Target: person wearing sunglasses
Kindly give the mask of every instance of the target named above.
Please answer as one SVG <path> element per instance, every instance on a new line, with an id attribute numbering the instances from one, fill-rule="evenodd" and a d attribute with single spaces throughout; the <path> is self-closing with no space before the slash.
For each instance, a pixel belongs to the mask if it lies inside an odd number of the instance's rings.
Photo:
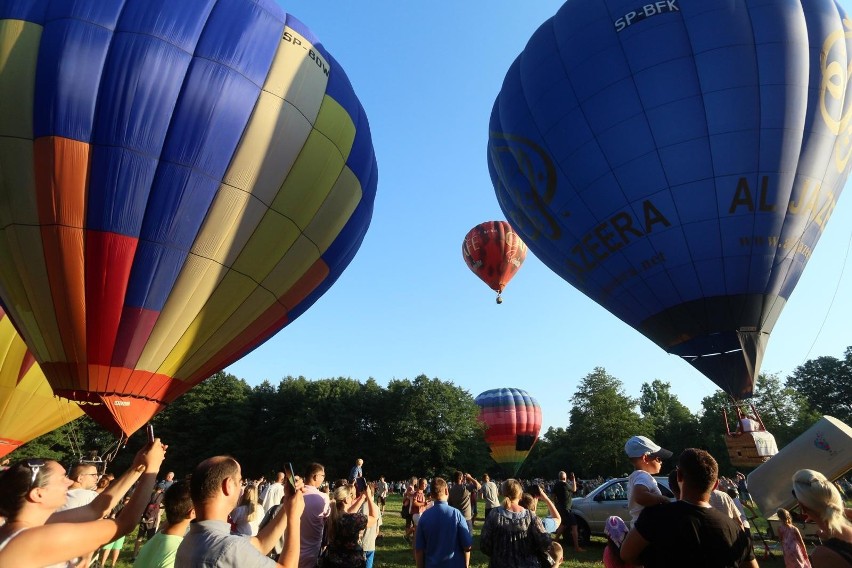
<path id="1" fill-rule="evenodd" d="M 625 443 L 625 452 L 633 465 L 634 471 L 628 476 L 628 507 L 632 518 L 630 523 L 632 527 L 644 507 L 670 502 L 668 498 L 663 496 L 653 476 L 659 475 L 662 467 L 662 460 L 672 458 L 672 452 L 661 447 L 645 436 L 633 436 Z"/>
<path id="2" fill-rule="evenodd" d="M 625 562 L 636 564 L 641 562 L 645 568 L 664 568 L 701 566 L 707 568 L 757 568 L 757 563 L 752 552 L 747 536 L 736 521 L 714 509 L 710 504 L 710 496 L 718 480 L 718 463 L 707 451 L 688 447 L 678 458 L 677 480 L 680 490 L 680 500 L 645 508 L 621 544 L 620 557 Z"/>
<path id="3" fill-rule="evenodd" d="M 143 511 L 156 481 L 156 477 L 165 455 L 166 446 L 158 439 L 138 451 L 129 470 L 88 505 L 57 512 L 66 502 L 67 492 L 72 483 L 61 464 L 49 459 L 29 459 L 18 461 L 0 474 L 0 515 L 7 517 L 7 523 L 0 528 L 0 566 L 44 566 L 63 562 L 72 567 L 68 559 L 82 556 L 132 531 Z M 139 482 L 122 515 L 115 519 L 103 519 L 133 484 Z"/>
<path id="4" fill-rule="evenodd" d="M 821 545 L 817 546 L 810 555 L 812 568 L 845 568 L 852 567 L 852 523 L 849 518 L 852 511 L 844 509 L 844 501 L 834 484 L 821 473 L 810 469 L 803 469 L 796 472 L 792 478 L 793 486 L 792 492 L 802 511 L 820 530 Z"/>

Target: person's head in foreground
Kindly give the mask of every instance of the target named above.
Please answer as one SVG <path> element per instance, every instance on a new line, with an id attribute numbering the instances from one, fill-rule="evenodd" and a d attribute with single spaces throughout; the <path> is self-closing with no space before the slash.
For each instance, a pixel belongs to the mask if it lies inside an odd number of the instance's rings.
<path id="1" fill-rule="evenodd" d="M 852 529 L 852 524 L 845 517 L 844 501 L 834 484 L 821 473 L 810 469 L 804 469 L 796 472 L 793 477 L 793 495 L 798 502 L 804 514 L 832 537 L 836 537 Z"/>
<path id="2" fill-rule="evenodd" d="M 653 474 L 657 474 L 661 471 L 662 465 L 662 461 L 673 456 L 672 452 L 661 447 L 645 436 L 632 436 L 625 444 L 625 452 L 633 465 L 635 469 L 645 471 Z"/>
<path id="3" fill-rule="evenodd" d="M 523 488 L 520 482 L 514 479 L 508 479 L 502 483 L 501 492 L 504 498 L 504 507 L 509 509 L 510 503 L 518 503 L 523 493 Z"/>
<path id="4" fill-rule="evenodd" d="M 65 504 L 67 491 L 73 482 L 66 474 L 64 468 L 58 463 L 52 460 L 32 458 L 16 462 L 0 474 L 0 516 L 6 517 L 8 523 L 14 521 L 27 503 L 38 504 L 39 507 L 51 512 Z"/>
<path id="5" fill-rule="evenodd" d="M 701 495 L 708 496 L 715 486 L 718 478 L 718 464 L 711 454 L 703 450 L 695 448 L 688 448 L 681 453 L 678 462 L 678 481 L 682 498 L 687 495 L 691 497 Z"/>

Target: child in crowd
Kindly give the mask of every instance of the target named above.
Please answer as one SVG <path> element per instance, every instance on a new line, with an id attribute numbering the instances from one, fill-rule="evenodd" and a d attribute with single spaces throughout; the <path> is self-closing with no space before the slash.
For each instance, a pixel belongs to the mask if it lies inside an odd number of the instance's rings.
<path id="1" fill-rule="evenodd" d="M 557 541 L 552 541 L 550 546 L 547 551 L 548 555 L 552 561 L 551 568 L 558 568 L 562 565 L 564 558 L 564 552 L 562 547 Z"/>
<path id="2" fill-rule="evenodd" d="M 628 476 L 628 506 L 631 517 L 631 526 L 633 525 L 644 507 L 670 502 L 667 498 L 663 496 L 653 476 L 660 473 L 662 466 L 662 460 L 672 457 L 672 452 L 661 447 L 646 437 L 642 436 L 634 436 L 625 443 L 625 451 L 628 457 L 633 464 L 635 470 Z"/>
<path id="3" fill-rule="evenodd" d="M 777 511 L 777 515 L 781 523 L 778 536 L 782 546 L 785 564 L 785 568 L 811 568 L 811 566 L 802 536 L 798 528 L 793 525 L 791 514 L 786 509 L 780 508 Z"/>
<path id="4" fill-rule="evenodd" d="M 607 520 L 604 528 L 607 539 L 607 543 L 604 550 L 603 559 L 604 568 L 634 568 L 633 564 L 623 562 L 620 557 L 620 546 L 629 531 L 624 521 L 619 516 L 610 516 Z"/>

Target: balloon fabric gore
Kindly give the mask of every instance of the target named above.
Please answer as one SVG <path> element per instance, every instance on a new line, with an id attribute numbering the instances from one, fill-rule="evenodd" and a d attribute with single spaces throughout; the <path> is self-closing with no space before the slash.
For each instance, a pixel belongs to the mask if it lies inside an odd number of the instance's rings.
<path id="1" fill-rule="evenodd" d="M 0 0 L 0 96 L 4 102 L 0 127 L 0 299 L 57 394 L 86 403 L 83 409 L 107 427 L 130 434 L 189 388 L 253 350 L 305 311 L 335 282 L 357 252 L 371 220 L 378 175 L 368 121 L 345 73 L 306 26 L 281 10 L 273 0 L 214 0 L 202 3 L 92 0 L 23 2 Z"/>
<path id="2" fill-rule="evenodd" d="M 54 395 L 42 371 L 2 308 L 0 308 L 0 457 L 7 455 L 22 445 L 67 423 L 83 414 L 79 405 Z"/>
<path id="3" fill-rule="evenodd" d="M 835 0 L 751 3 L 720 0 L 666 0 L 637 9 L 634 0 L 588 0 L 567 3 L 533 35 L 508 72 L 491 114 L 487 162 L 500 206 L 511 224 L 537 257 L 565 280 L 670 353 L 681 356 L 736 399 L 750 396 L 770 334 L 816 245 L 848 178 L 852 148 L 852 96 L 849 87 L 852 23 Z"/>

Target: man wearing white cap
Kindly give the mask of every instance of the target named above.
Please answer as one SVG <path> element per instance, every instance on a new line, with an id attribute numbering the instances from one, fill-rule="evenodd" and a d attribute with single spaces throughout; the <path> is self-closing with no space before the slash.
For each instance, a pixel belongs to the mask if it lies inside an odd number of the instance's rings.
<path id="1" fill-rule="evenodd" d="M 631 528 L 644 507 L 670 502 L 667 498 L 663 496 L 653 476 L 660 473 L 663 460 L 672 457 L 672 452 L 662 448 L 645 436 L 634 436 L 625 443 L 625 452 L 633 464 L 634 470 L 628 478 L 628 505 L 631 516 Z"/>

